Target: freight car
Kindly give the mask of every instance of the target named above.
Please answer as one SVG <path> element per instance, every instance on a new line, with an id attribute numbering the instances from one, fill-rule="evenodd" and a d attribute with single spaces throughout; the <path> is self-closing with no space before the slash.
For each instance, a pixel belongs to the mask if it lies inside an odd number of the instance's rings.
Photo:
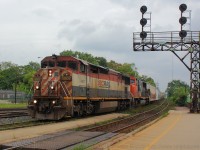
<path id="1" fill-rule="evenodd" d="M 41 119 L 45 119 L 58 120 L 66 116 L 80 116 L 98 113 L 108 112 L 118 110 L 123 110 L 128 108 L 137 103 L 142 99 L 146 99 L 148 103 L 151 100 L 155 100 L 156 90 L 155 92 L 153 86 L 148 87 L 146 83 L 136 79 L 136 78 L 121 74 L 121 73 L 111 69 L 106 68 L 92 64 L 80 59 L 70 56 L 61 56 L 53 55 L 44 58 L 41 62 L 41 69 L 38 70 L 34 76 L 33 83 L 34 81 L 33 90 L 33 96 L 32 100 L 28 103 L 28 108 L 30 115 L 34 118 Z"/>

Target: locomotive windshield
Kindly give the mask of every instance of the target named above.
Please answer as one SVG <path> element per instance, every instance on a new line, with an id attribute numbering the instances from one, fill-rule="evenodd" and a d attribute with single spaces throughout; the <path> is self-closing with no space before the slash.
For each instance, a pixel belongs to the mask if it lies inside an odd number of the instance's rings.
<path id="1" fill-rule="evenodd" d="M 57 64 L 57 66 L 62 67 L 66 67 L 66 61 L 59 61 Z"/>
<path id="2" fill-rule="evenodd" d="M 41 64 L 41 68 L 51 67 L 55 67 L 55 62 L 51 61 L 46 61 L 48 62 L 42 62 Z"/>
<path id="3" fill-rule="evenodd" d="M 46 68 L 48 66 L 48 62 L 42 62 L 41 64 L 41 68 Z"/>
<path id="4" fill-rule="evenodd" d="M 67 61 L 69 62 L 65 61 L 58 61 L 56 66 L 56 63 L 54 61 L 46 61 L 41 63 L 41 68 L 52 67 L 58 66 L 59 67 L 67 67 L 71 69 L 76 70 L 78 69 L 78 65 L 77 62 L 73 61 Z"/>

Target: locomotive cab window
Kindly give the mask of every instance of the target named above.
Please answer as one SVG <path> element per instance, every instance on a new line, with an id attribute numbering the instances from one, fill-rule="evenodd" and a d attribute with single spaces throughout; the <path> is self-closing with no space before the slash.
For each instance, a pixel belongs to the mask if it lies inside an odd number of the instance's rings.
<path id="1" fill-rule="evenodd" d="M 48 66 L 47 62 L 42 62 L 41 64 L 41 68 L 46 68 Z"/>
<path id="2" fill-rule="evenodd" d="M 66 61 L 59 61 L 57 65 L 57 66 L 62 67 L 66 67 Z"/>
<path id="3" fill-rule="evenodd" d="M 68 67 L 74 70 L 77 70 L 77 63 L 73 61 L 69 61 L 68 63 Z"/>
<path id="4" fill-rule="evenodd" d="M 49 67 L 54 67 L 55 66 L 55 62 L 51 61 L 49 61 Z"/>

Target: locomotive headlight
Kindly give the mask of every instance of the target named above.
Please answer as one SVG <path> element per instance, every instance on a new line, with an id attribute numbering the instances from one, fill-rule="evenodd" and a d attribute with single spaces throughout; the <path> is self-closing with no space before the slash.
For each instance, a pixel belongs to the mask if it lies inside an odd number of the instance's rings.
<path id="1" fill-rule="evenodd" d="M 53 85 L 50 87 L 52 91 L 54 89 Z"/>
<path id="2" fill-rule="evenodd" d="M 33 103 L 36 104 L 37 102 L 37 100 L 34 100 Z"/>
<path id="3" fill-rule="evenodd" d="M 52 101 L 53 104 L 57 103 L 55 102 L 57 101 Z"/>
<path id="4" fill-rule="evenodd" d="M 36 87 L 37 91 L 39 88 L 38 84 Z"/>

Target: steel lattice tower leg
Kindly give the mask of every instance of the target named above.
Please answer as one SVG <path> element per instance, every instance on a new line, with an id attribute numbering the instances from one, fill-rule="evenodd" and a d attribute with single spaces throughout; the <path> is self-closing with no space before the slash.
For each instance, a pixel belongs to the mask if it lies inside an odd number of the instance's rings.
<path id="1" fill-rule="evenodd" d="M 199 52 L 198 53 L 199 57 L 198 58 L 199 70 L 198 68 L 199 75 L 199 79 L 198 80 L 199 84 L 198 89 L 198 110 L 200 110 L 200 44 L 199 42 L 198 48 Z"/>
<path id="2" fill-rule="evenodd" d="M 191 66 L 190 70 L 191 68 L 190 75 L 190 96 L 192 100 L 191 106 L 190 109 L 191 112 L 199 112 L 199 107 L 200 91 L 200 48 L 199 43 L 194 43 L 193 45 L 192 43 L 192 48 L 191 55 L 190 60 L 191 58 Z"/>

